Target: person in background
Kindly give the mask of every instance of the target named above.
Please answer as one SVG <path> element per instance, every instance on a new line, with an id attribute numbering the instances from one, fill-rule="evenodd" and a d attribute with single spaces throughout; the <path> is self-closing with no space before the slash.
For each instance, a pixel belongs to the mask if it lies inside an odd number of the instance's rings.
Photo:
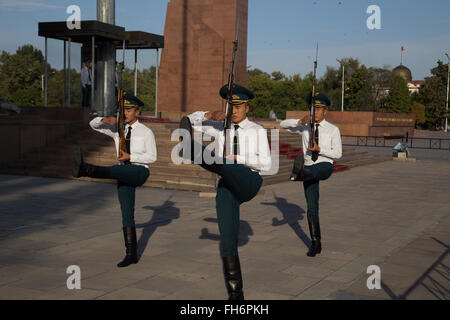
<path id="1" fill-rule="evenodd" d="M 83 64 L 83 66 L 81 70 L 81 75 L 82 97 L 82 107 L 90 107 L 91 103 L 91 85 L 92 87 L 91 78 L 91 61 L 90 59 L 86 59 Z"/>

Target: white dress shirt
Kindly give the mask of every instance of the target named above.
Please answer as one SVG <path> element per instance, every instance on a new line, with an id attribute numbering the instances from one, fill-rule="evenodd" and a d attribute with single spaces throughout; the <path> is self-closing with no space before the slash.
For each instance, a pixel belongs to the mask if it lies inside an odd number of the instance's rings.
<path id="1" fill-rule="evenodd" d="M 267 132 L 265 128 L 255 123 L 250 121 L 246 118 L 240 123 L 237 131 L 239 147 L 238 154 L 236 158 L 236 163 L 245 165 L 254 171 L 261 173 L 265 171 L 269 171 L 271 167 L 271 154 L 267 137 Z M 204 117 L 207 112 L 199 111 L 193 113 L 188 116 L 194 130 L 202 132 L 211 137 L 215 138 L 214 144 L 215 144 L 216 155 L 223 158 L 223 148 L 225 140 L 223 122 L 210 121 Z M 233 150 L 233 144 L 235 131 L 234 127 L 235 123 L 232 123 L 227 138 L 227 154 L 232 154 Z"/>
<path id="2" fill-rule="evenodd" d="M 293 133 L 301 134 L 302 138 L 302 147 L 305 161 L 304 164 L 309 166 L 317 163 L 326 162 L 333 163 L 334 160 L 342 157 L 342 145 L 340 131 L 338 127 L 323 119 L 319 124 L 319 144 L 320 152 L 316 161 L 312 161 L 312 152 L 308 149 L 310 138 L 310 124 L 302 125 L 298 125 L 299 119 L 288 119 L 281 122 L 280 126 Z"/>
<path id="3" fill-rule="evenodd" d="M 81 82 L 83 89 L 84 87 L 85 89 L 86 85 L 91 85 L 91 70 L 85 66 L 83 66 L 83 68 L 81 70 Z"/>
<path id="4" fill-rule="evenodd" d="M 157 159 L 157 151 L 154 134 L 151 129 L 137 121 L 130 126 L 132 127 L 130 145 L 130 162 L 134 165 L 139 165 L 147 167 L 151 163 L 155 162 Z M 90 123 L 91 128 L 97 131 L 107 135 L 114 139 L 117 153 L 118 153 L 120 141 L 116 126 L 111 126 L 105 123 L 101 122 L 102 117 L 95 117 Z M 125 125 L 124 135 L 127 135 L 129 124 Z"/>

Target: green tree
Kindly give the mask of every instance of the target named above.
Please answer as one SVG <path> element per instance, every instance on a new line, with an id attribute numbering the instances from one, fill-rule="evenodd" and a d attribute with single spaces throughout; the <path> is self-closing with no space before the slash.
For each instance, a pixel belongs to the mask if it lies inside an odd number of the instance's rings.
<path id="1" fill-rule="evenodd" d="M 304 79 L 298 74 L 288 77 L 278 71 L 273 72 L 271 75 L 258 69 L 248 70 L 248 77 L 249 88 L 255 93 L 255 99 L 250 101 L 250 115 L 258 117 L 267 118 L 271 110 L 274 110 L 278 118 L 284 118 L 287 110 L 306 110 L 310 107 L 306 104 L 305 98 L 312 88 L 312 73 L 307 75 Z M 320 89 L 320 84 L 317 85 Z"/>
<path id="2" fill-rule="evenodd" d="M 336 69 L 333 67 L 327 66 L 327 70 L 323 77 L 320 81 L 324 91 L 330 99 L 330 100 L 334 102 L 330 109 L 331 110 L 337 110 L 341 108 L 342 88 L 342 69 Z"/>
<path id="3" fill-rule="evenodd" d="M 59 107 L 63 106 L 63 98 L 65 93 L 66 104 L 68 104 L 68 97 L 67 90 L 69 86 L 68 81 L 68 70 L 66 70 L 66 92 L 64 89 L 64 70 L 56 70 L 52 68 L 49 68 L 48 75 L 48 107 Z M 71 69 L 70 76 L 70 97 L 71 107 L 81 107 L 81 99 L 82 95 L 81 90 L 81 79 L 80 73 L 75 69 Z"/>
<path id="4" fill-rule="evenodd" d="M 422 128 L 422 127 L 426 122 L 425 110 L 426 108 L 424 105 L 417 102 L 416 102 L 412 104 L 411 109 L 411 113 L 415 115 L 415 124 L 416 128 Z"/>
<path id="5" fill-rule="evenodd" d="M 422 126 L 425 128 L 430 128 L 437 129 L 442 126 L 445 115 L 446 94 L 447 74 L 448 65 L 439 60 L 436 67 L 431 70 L 432 77 L 427 77 L 421 86 L 418 94 L 414 96 L 414 101 L 425 105 L 425 109 L 426 123 Z"/>
<path id="6" fill-rule="evenodd" d="M 375 68 L 373 67 L 369 68 L 370 78 L 370 85 L 372 89 L 373 97 L 375 101 L 373 111 L 377 111 L 384 108 L 389 90 L 390 82 L 391 84 L 392 73 L 389 66 L 385 66 L 382 68 Z"/>
<path id="7" fill-rule="evenodd" d="M 249 88 L 255 95 L 255 99 L 250 100 L 250 115 L 258 117 L 267 117 L 271 109 L 271 97 L 274 90 L 275 85 L 275 81 L 271 79 L 270 75 L 258 69 L 248 70 L 248 82 Z"/>
<path id="8" fill-rule="evenodd" d="M 284 80 L 288 78 L 285 77 L 287 76 L 282 73 L 283 72 L 277 71 L 273 71 L 271 75 L 273 80 L 278 81 Z"/>
<path id="9" fill-rule="evenodd" d="M 342 63 L 344 66 L 344 100 L 345 110 L 377 111 L 383 105 L 385 98 L 385 93 L 389 85 L 390 77 L 390 71 L 388 65 L 381 68 L 367 67 L 359 64 L 358 58 L 343 58 L 341 61 L 341 66 L 338 68 L 328 66 L 326 71 L 323 77 L 320 81 L 324 91 L 333 103 L 329 110 L 341 110 L 342 91 Z"/>
<path id="10" fill-rule="evenodd" d="M 8 101 L 18 105 L 26 106 L 34 106 L 43 105 L 43 99 L 41 87 L 41 76 L 44 72 L 44 59 L 41 51 L 35 48 L 31 45 L 25 45 L 18 48 L 15 54 L 10 54 L 2 50 L 0 57 L 0 99 L 4 101 Z"/>
<path id="11" fill-rule="evenodd" d="M 156 66 L 152 66 L 146 69 L 138 70 L 137 75 L 137 97 L 144 102 L 144 107 L 141 109 L 144 111 L 154 111 L 155 107 L 156 83 Z M 134 84 L 135 74 L 133 69 L 125 68 L 123 72 L 123 89 L 129 92 L 134 93 Z"/>
<path id="12" fill-rule="evenodd" d="M 392 77 L 389 94 L 386 100 L 386 104 L 388 112 L 397 113 L 411 113 L 411 97 L 407 85 L 406 81 L 400 76 Z"/>
<path id="13" fill-rule="evenodd" d="M 42 106 L 44 103 L 44 94 L 42 90 L 42 77 L 44 73 L 44 68 L 45 62 L 41 51 L 35 48 L 31 45 L 20 46 L 14 55 L 3 51 L 0 56 L 0 101 L 8 101 L 21 106 Z M 156 69 L 153 65 L 152 67 L 138 71 L 138 96 L 145 104 L 143 110 L 154 110 L 156 89 Z M 54 107 L 63 105 L 63 99 L 65 93 L 66 95 L 66 104 L 68 97 L 64 90 L 64 71 L 55 69 L 48 65 L 48 83 L 47 88 L 48 106 Z M 81 92 L 80 71 L 71 68 L 70 88 L 71 102 L 71 107 L 79 107 L 81 104 Z M 134 92 L 134 70 L 126 68 L 123 73 L 123 88 L 130 92 Z M 67 80 L 68 74 L 68 69 L 65 76 Z"/>
<path id="14" fill-rule="evenodd" d="M 346 100 L 347 110 L 362 111 L 374 111 L 377 107 L 376 99 L 372 85 L 371 77 L 372 75 L 365 65 L 361 65 L 351 74 L 350 79 L 348 83 L 348 92 L 346 95 Z"/>
<path id="15" fill-rule="evenodd" d="M 270 79 L 270 75 L 267 73 L 257 68 L 253 69 L 249 69 L 247 72 L 249 77 L 260 76 L 269 77 Z"/>

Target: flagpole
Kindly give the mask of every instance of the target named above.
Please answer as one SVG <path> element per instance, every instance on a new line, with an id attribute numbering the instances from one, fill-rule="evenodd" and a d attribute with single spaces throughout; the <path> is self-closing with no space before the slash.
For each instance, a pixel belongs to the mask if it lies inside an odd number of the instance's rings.
<path id="1" fill-rule="evenodd" d="M 401 47 L 401 60 L 400 65 L 402 65 L 402 59 L 403 51 L 403 47 Z"/>

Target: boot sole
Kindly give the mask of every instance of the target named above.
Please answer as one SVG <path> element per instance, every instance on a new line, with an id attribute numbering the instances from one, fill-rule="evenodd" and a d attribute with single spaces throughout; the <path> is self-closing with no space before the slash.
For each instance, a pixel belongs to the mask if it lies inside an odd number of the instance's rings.
<path id="1" fill-rule="evenodd" d="M 127 267 L 133 264 L 137 264 L 137 262 L 132 262 L 132 263 L 125 265 L 121 265 L 117 264 L 117 267 L 120 268 Z"/>
<path id="2" fill-rule="evenodd" d="M 314 254 L 308 254 L 307 252 L 307 256 L 312 257 L 316 256 L 316 255 L 321 253 L 321 248 L 318 252 L 317 250 Z"/>
<path id="3" fill-rule="evenodd" d="M 133 264 L 136 264 L 140 261 L 138 260 L 131 262 L 128 264 L 124 265 L 120 265 L 120 263 L 117 264 L 118 269 L 119 268 L 126 267 Z"/>

